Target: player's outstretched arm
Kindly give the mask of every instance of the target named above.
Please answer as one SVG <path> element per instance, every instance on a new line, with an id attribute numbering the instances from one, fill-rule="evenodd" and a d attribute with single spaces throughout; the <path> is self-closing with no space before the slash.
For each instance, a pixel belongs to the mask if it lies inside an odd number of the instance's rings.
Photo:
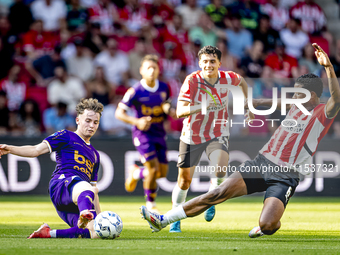
<path id="1" fill-rule="evenodd" d="M 329 86 L 329 88 L 331 96 L 327 102 L 326 105 L 326 113 L 328 118 L 332 118 L 336 116 L 340 108 L 340 90 L 338 81 L 334 71 L 333 65 L 331 63 L 328 56 L 324 51 L 318 44 L 314 43 L 312 44 L 315 49 L 315 54 L 317 58 L 320 65 L 324 66 L 325 69 L 327 74 Z"/>
<path id="2" fill-rule="evenodd" d="M 2 155 L 11 154 L 24 157 L 36 157 L 43 154 L 48 153 L 49 151 L 48 145 L 44 142 L 41 143 L 33 146 L 25 145 L 27 146 L 15 146 L 11 145 L 3 144 L 0 145 L 0 159 Z"/>

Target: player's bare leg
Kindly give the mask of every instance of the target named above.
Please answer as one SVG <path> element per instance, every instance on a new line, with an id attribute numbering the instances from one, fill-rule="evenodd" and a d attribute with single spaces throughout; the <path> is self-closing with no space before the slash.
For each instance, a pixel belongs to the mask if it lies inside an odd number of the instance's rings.
<path id="1" fill-rule="evenodd" d="M 215 168 L 216 172 L 215 171 L 216 177 L 211 177 L 211 178 L 209 190 L 210 191 L 218 187 L 224 180 L 225 174 L 226 176 L 226 171 L 223 171 L 223 166 L 225 170 L 228 165 L 229 159 L 229 155 L 226 151 L 222 150 L 219 149 L 214 151 L 210 154 L 209 158 L 212 164 Z M 211 206 L 210 208 L 205 211 L 204 216 L 205 220 L 209 222 L 212 221 L 216 213 L 215 206 Z"/>
<path id="2" fill-rule="evenodd" d="M 79 210 L 79 214 L 78 227 L 84 229 L 90 221 L 94 219 L 96 214 L 94 209 L 94 205 L 93 202 L 95 197 L 95 193 L 94 192 L 93 187 L 90 183 L 83 181 L 76 183 L 73 188 L 72 195 L 72 201 L 78 206 Z"/>
<path id="3" fill-rule="evenodd" d="M 179 168 L 178 171 L 177 185 L 175 187 L 172 193 L 172 202 L 173 208 L 175 208 L 181 205 L 185 202 L 187 195 L 188 190 L 190 186 L 195 169 L 195 166 L 194 166 L 190 168 Z M 170 232 L 181 232 L 180 226 L 180 222 L 179 221 L 172 224 L 171 224 L 170 228 Z"/>
<path id="4" fill-rule="evenodd" d="M 141 206 L 141 213 L 144 219 L 146 219 L 153 231 L 157 232 L 169 224 L 179 221 L 188 217 L 193 217 L 198 215 L 202 213 L 210 207 L 217 204 L 221 203 L 229 199 L 236 197 L 242 196 L 247 194 L 247 188 L 242 176 L 239 172 L 235 172 L 223 182 L 220 186 L 213 190 L 207 193 L 197 197 L 187 202 L 183 205 L 173 209 L 169 211 L 164 215 L 155 214 L 148 211 L 145 207 Z"/>
<path id="5" fill-rule="evenodd" d="M 263 234 L 267 235 L 271 235 L 275 233 L 281 226 L 281 224 L 280 220 L 284 212 L 285 208 L 283 202 L 279 199 L 275 197 L 268 197 L 264 202 L 264 204 L 259 221 L 259 227 L 255 227 L 250 231 L 249 236 L 253 238 L 256 237 L 262 236 Z"/>
<path id="6" fill-rule="evenodd" d="M 160 164 L 157 158 L 152 158 L 154 159 L 149 160 L 144 163 L 144 167 L 148 170 L 148 174 L 144 179 L 143 185 L 144 191 L 146 198 L 146 205 L 148 209 L 153 211 L 157 211 L 156 203 L 155 201 L 157 194 L 157 185 L 156 180 L 159 175 L 160 168 Z"/>

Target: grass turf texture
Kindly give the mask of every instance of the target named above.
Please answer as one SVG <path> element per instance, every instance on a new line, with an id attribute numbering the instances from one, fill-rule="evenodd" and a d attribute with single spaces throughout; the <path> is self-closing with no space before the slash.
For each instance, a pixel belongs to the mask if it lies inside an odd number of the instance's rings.
<path id="1" fill-rule="evenodd" d="M 206 223 L 202 215 L 182 221 L 182 233 L 168 233 L 169 226 L 158 233 L 152 233 L 146 222 L 140 217 L 138 208 L 145 203 L 142 197 L 100 197 L 102 211 L 109 210 L 118 213 L 122 218 L 124 227 L 120 238 L 115 240 L 61 239 L 25 239 L 29 234 L 35 230 L 44 222 L 48 223 L 52 229 L 69 227 L 61 221 L 48 197 L 41 197 L 23 196 L 19 197 L 5 196 L 0 196 L 0 255 L 32 254 L 36 255 L 43 254 L 89 254 L 93 255 L 101 254 L 233 254 L 340 254 L 340 202 L 338 198 L 302 198 L 296 197 L 291 200 L 282 219 L 282 227 L 275 235 L 252 239 L 248 238 L 248 232 L 257 225 L 262 206 L 262 197 L 249 197 L 234 199 L 217 206 L 217 215 L 211 223 Z M 170 197 L 158 198 L 158 207 L 163 213 L 171 208 Z"/>

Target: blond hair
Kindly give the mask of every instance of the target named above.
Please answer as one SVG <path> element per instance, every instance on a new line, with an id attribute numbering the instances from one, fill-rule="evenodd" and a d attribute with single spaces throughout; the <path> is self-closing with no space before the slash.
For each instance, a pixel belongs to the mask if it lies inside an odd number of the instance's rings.
<path id="1" fill-rule="evenodd" d="M 85 110 L 91 110 L 95 112 L 100 114 L 100 117 L 104 107 L 102 103 L 101 103 L 96 99 L 91 98 L 87 99 L 82 98 L 84 99 L 79 100 L 81 101 L 77 104 L 76 108 L 77 116 L 84 113 Z"/>
<path id="2" fill-rule="evenodd" d="M 147 54 L 149 55 L 145 55 L 141 61 L 141 65 L 144 65 L 142 64 L 146 61 L 152 61 L 156 63 L 157 65 L 159 60 L 159 59 L 157 55 L 153 54 Z"/>

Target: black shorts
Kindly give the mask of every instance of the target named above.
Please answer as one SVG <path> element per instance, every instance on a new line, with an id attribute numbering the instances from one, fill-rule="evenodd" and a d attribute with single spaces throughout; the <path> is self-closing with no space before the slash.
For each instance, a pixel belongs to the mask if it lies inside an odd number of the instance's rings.
<path id="1" fill-rule="evenodd" d="M 251 193 L 266 191 L 264 199 L 271 197 L 275 197 L 281 200 L 286 208 L 286 206 L 289 200 L 294 194 L 295 190 L 299 183 L 299 173 L 286 167 L 281 167 L 277 165 L 270 161 L 261 154 L 258 154 L 254 160 L 248 160 L 236 168 L 241 174 L 247 187 L 248 194 L 253 194 Z"/>
<path id="2" fill-rule="evenodd" d="M 179 151 L 179 156 L 178 160 L 177 167 L 186 168 L 197 166 L 202 155 L 203 151 L 205 151 L 209 159 L 211 153 L 216 150 L 221 150 L 226 151 L 229 155 L 229 144 L 228 137 L 219 137 L 211 140 L 207 142 L 201 144 L 193 145 L 187 144 L 180 140 Z"/>

